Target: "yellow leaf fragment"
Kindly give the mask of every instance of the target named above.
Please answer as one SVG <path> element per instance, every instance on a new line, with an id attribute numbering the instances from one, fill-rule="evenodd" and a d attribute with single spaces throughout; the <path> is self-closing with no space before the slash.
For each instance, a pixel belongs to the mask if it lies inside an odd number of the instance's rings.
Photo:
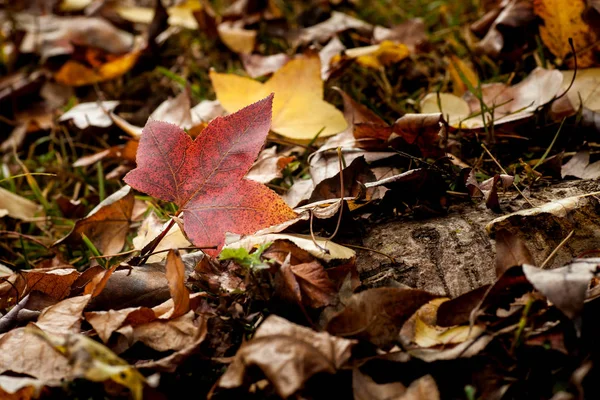
<path id="1" fill-rule="evenodd" d="M 333 135 L 345 129 L 347 124 L 341 111 L 323 100 L 323 82 L 321 78 L 321 65 L 318 56 L 309 56 L 292 60 L 276 72 L 269 81 L 263 83 L 233 74 L 218 73 L 214 71 L 210 71 L 210 77 L 218 100 L 228 113 L 232 113 L 267 96 L 271 93 L 275 93 L 273 104 L 272 131 L 291 138 L 308 140 L 313 138 L 322 128 L 321 137 Z"/>
<path id="2" fill-rule="evenodd" d="M 169 16 L 168 23 L 171 26 L 175 26 L 194 30 L 198 28 L 198 24 L 193 14 L 196 11 L 200 11 L 202 6 L 199 0 L 188 0 L 178 5 L 168 8 L 167 12 Z M 154 17 L 155 10 L 149 7 L 129 6 L 118 6 L 115 10 L 120 17 L 131 22 L 145 24 L 150 24 Z"/>
<path id="3" fill-rule="evenodd" d="M 534 0 L 534 13 L 544 20 L 544 25 L 540 26 L 540 35 L 544 43 L 552 53 L 559 59 L 559 63 L 571 52 L 571 48 L 568 42 L 569 37 L 573 39 L 574 48 L 577 52 L 578 67 L 583 68 L 591 66 L 594 62 L 592 48 L 589 47 L 596 41 L 596 36 L 587 24 L 582 20 L 582 14 L 586 7 L 585 0 Z M 573 60 L 571 59 L 568 64 L 572 64 Z"/>
<path id="4" fill-rule="evenodd" d="M 379 44 L 371 46 L 357 48 L 347 50 L 345 54 L 351 58 L 355 58 L 356 62 L 365 67 L 377 69 L 399 62 L 409 56 L 410 52 L 407 46 L 401 43 L 396 43 L 392 41 L 386 40 Z"/>
<path id="5" fill-rule="evenodd" d="M 136 63 L 139 55 L 139 51 L 133 51 L 117 58 L 102 65 L 98 69 L 93 69 L 78 62 L 71 60 L 67 61 L 55 75 L 55 80 L 59 83 L 70 86 L 83 86 L 114 79 L 128 72 Z"/>
<path id="6" fill-rule="evenodd" d="M 459 97 L 469 90 L 467 83 L 476 88 L 479 80 L 477 74 L 466 62 L 455 56 L 451 55 L 449 59 L 448 67 L 448 71 L 450 75 L 450 78 L 453 84 L 453 93 Z"/>
<path id="7" fill-rule="evenodd" d="M 222 22 L 217 28 L 218 35 L 224 44 L 231 50 L 237 53 L 244 54 L 251 54 L 254 48 L 256 40 L 257 32 L 256 30 L 247 30 L 237 26 L 229 22 Z"/>

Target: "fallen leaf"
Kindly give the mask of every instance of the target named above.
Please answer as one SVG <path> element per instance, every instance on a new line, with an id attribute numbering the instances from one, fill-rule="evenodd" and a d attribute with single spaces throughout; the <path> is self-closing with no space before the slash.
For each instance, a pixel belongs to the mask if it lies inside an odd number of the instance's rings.
<path id="1" fill-rule="evenodd" d="M 352 259 L 356 255 L 355 251 L 347 247 L 342 246 L 331 241 L 323 238 L 316 237 L 314 241 L 310 235 L 288 234 L 266 234 L 262 235 L 251 235 L 227 244 L 225 248 L 233 249 L 242 247 L 249 251 L 256 246 L 261 245 L 279 240 L 289 240 L 300 248 L 306 251 L 316 258 L 329 262 L 333 260 L 347 260 Z"/>
<path id="2" fill-rule="evenodd" d="M 70 86 L 83 86 L 114 79 L 119 77 L 128 72 L 135 64 L 141 52 L 137 50 L 116 58 L 101 65 L 97 68 L 93 69 L 74 60 L 68 60 L 54 76 L 55 80 L 59 83 Z"/>
<path id="3" fill-rule="evenodd" d="M 350 356 L 351 349 L 357 342 L 332 336 L 325 332 L 317 333 L 308 328 L 297 325 L 275 315 L 271 315 L 258 327 L 252 340 L 242 345 L 236 354 L 234 360 L 217 383 L 220 388 L 236 388 L 244 385 L 247 367 L 254 366 L 259 368 L 275 388 L 279 396 L 286 398 L 297 392 L 310 377 L 318 373 L 334 373 L 347 362 Z"/>
<path id="4" fill-rule="evenodd" d="M 591 46 L 595 43 L 596 39 L 594 32 L 586 23 L 582 18 L 582 14 L 586 8 L 586 2 L 583 0 L 563 1 L 559 0 L 533 0 L 534 13 L 541 18 L 544 22 L 540 27 L 540 35 L 543 42 L 548 48 L 558 59 L 558 64 L 562 63 L 567 55 L 571 52 L 571 48 L 569 44 L 569 39 L 573 39 L 573 45 L 577 53 L 577 65 L 581 68 L 585 68 L 594 64 L 594 57 Z M 568 64 L 573 63 L 572 58 Z"/>
<path id="5" fill-rule="evenodd" d="M 150 263 L 139 266 L 123 267 L 112 272 L 106 280 L 104 289 L 94 297 L 88 306 L 88 310 L 120 309 L 129 307 L 140 306 L 153 307 L 170 299 L 171 297 L 165 273 L 164 263 Z M 193 271 L 196 264 L 206 256 L 201 251 L 187 254 L 182 256 L 187 276 Z"/>
<path id="6" fill-rule="evenodd" d="M 402 396 L 398 397 L 398 400 L 440 400 L 440 394 L 438 388 L 434 379 L 429 375 L 425 375 L 411 383 Z"/>
<path id="7" fill-rule="evenodd" d="M 122 54 L 131 51 L 134 44 L 134 36 L 128 32 L 118 29 L 102 18 L 90 17 L 59 17 L 55 15 L 48 15 L 38 16 L 27 14 L 20 14 L 17 18 L 19 27 L 27 32 L 20 46 L 20 51 L 26 53 L 39 52 L 44 62 L 49 57 L 73 53 L 75 46 L 97 48 L 111 54 Z"/>
<path id="8" fill-rule="evenodd" d="M 185 273 L 185 267 L 178 250 L 170 250 L 167 256 L 165 265 L 166 271 L 166 277 L 168 281 L 169 288 L 174 304 L 173 311 L 163 318 L 175 318 L 185 314 L 190 310 L 190 294 L 185 284 L 187 280 Z"/>
<path id="9" fill-rule="evenodd" d="M 535 68 L 526 79 L 511 87 L 500 83 L 485 84 L 481 86 L 481 99 L 486 106 L 493 111 L 493 116 L 486 112 L 482 113 L 480 99 L 469 91 L 461 98 L 448 93 L 441 97 L 438 106 L 437 94 L 430 94 L 424 98 L 422 111 L 433 112 L 441 112 L 448 117 L 448 121 L 452 127 L 463 129 L 480 129 L 493 122 L 495 126 L 501 124 L 521 120 L 532 116 L 537 109 L 553 100 L 559 93 L 563 78 L 560 71 Z"/>
<path id="10" fill-rule="evenodd" d="M 243 54 L 242 52 L 241 57 L 244 68 L 250 78 L 256 78 L 270 74 L 275 72 L 285 65 L 291 58 L 285 53 L 281 53 L 267 56 L 256 54 Z"/>
<path id="11" fill-rule="evenodd" d="M 194 30 L 198 29 L 198 24 L 193 13 L 202 9 L 201 1 L 196 0 L 187 0 L 166 9 L 169 16 L 168 21 L 168 25 Z M 120 5 L 114 9 L 120 17 L 128 21 L 137 23 L 150 24 L 154 18 L 155 10 L 150 7 L 143 7 L 124 5 Z"/>
<path id="12" fill-rule="evenodd" d="M 450 77 L 453 85 L 453 93 L 459 97 L 469 90 L 469 85 L 474 88 L 478 87 L 479 81 L 477 74 L 467 63 L 454 55 L 450 55 L 448 65 Z"/>
<path id="13" fill-rule="evenodd" d="M 535 265 L 535 260 L 531 254 L 525 242 L 516 234 L 506 229 L 500 229 L 495 233 L 496 245 L 496 258 L 495 262 L 496 274 L 497 277 L 501 276 L 507 269 L 516 265 L 530 264 Z"/>
<path id="14" fill-rule="evenodd" d="M 208 325 L 206 320 L 203 318 L 197 318 L 195 323 L 200 325 L 194 333 L 194 340 L 179 350 L 165 357 L 155 360 L 149 360 L 136 363 L 136 368 L 141 369 L 149 369 L 168 372 L 174 372 L 178 366 L 184 362 L 188 357 L 197 352 L 206 337 Z"/>
<path id="15" fill-rule="evenodd" d="M 585 198 L 591 194 L 585 194 L 583 195 L 573 196 L 548 202 L 540 206 L 518 211 L 496 218 L 486 225 L 486 230 L 489 234 L 499 227 L 502 226 L 504 221 L 514 217 L 524 217 L 533 216 L 545 213 L 548 213 L 560 218 L 564 218 L 572 211 L 576 209 L 586 202 Z"/>
<path id="16" fill-rule="evenodd" d="M 332 303 L 336 293 L 335 287 L 321 264 L 317 261 L 292 265 L 290 262 L 291 256 L 289 253 L 288 256 L 280 267 L 279 272 L 284 283 L 282 289 L 286 294 L 290 292 L 290 297 L 296 302 L 314 308 L 324 307 Z"/>
<path id="17" fill-rule="evenodd" d="M 97 102 L 81 103 L 75 106 L 65 113 L 59 118 L 59 121 L 63 121 L 72 120 L 75 126 L 76 126 L 80 129 L 85 129 L 91 126 L 96 127 L 108 127 L 113 124 L 109 113 L 113 111 L 120 103 L 117 101 L 104 101 L 102 102 Z"/>
<path id="18" fill-rule="evenodd" d="M 274 179 L 283 177 L 282 171 L 289 162 L 293 161 L 296 157 L 292 156 L 286 157 L 277 154 L 277 147 L 274 146 L 269 148 L 262 150 L 252 167 L 246 176 L 246 178 L 264 184 L 268 183 Z"/>
<path id="19" fill-rule="evenodd" d="M 506 42 L 505 38 L 511 38 L 511 34 L 519 38 L 519 30 L 530 25 L 535 20 L 536 16 L 533 11 L 533 2 L 529 0 L 509 0 L 500 2 L 497 7 L 492 10 L 485 15 L 478 21 L 471 25 L 471 29 L 476 32 L 487 31 L 485 37 L 476 45 L 476 49 L 485 54 L 491 57 L 498 57 L 505 48 L 510 46 Z"/>
<path id="20" fill-rule="evenodd" d="M 44 386 L 46 386 L 44 382 L 37 379 L 26 377 L 17 377 L 2 375 L 0 378 L 0 395 L 3 399 L 10 400 L 26 400 L 39 398 L 41 390 Z"/>
<path id="21" fill-rule="evenodd" d="M 408 47 L 411 52 L 415 52 L 418 48 L 422 47 L 427 41 L 426 27 L 422 18 L 411 18 L 389 29 L 381 26 L 375 26 L 373 33 L 373 40 L 376 42 L 381 42 L 387 40 L 402 43 Z"/>
<path id="22" fill-rule="evenodd" d="M 81 334 L 55 335 L 47 333 L 35 325 L 30 323 L 24 330 L 37 336 L 48 343 L 70 363 L 72 369 L 67 376 L 84 378 L 92 381 L 103 382 L 110 379 L 130 389 L 132 397 L 137 400 L 141 400 L 145 378 L 134 368 L 103 345 Z"/>
<path id="23" fill-rule="evenodd" d="M 397 43 L 386 40 L 378 44 L 369 46 L 350 49 L 346 50 L 344 54 L 345 56 L 355 60 L 359 64 L 362 66 L 375 69 L 380 69 L 398 62 L 408 57 L 410 52 L 407 46 L 401 43 Z"/>
<path id="24" fill-rule="evenodd" d="M 442 345 L 446 347 L 452 345 L 459 344 L 477 337 L 483 333 L 484 329 L 481 325 L 472 325 L 468 324 L 448 327 L 437 326 L 437 313 L 440 305 L 448 301 L 448 298 L 438 298 L 430 301 L 421 307 L 404 325 L 400 333 L 404 338 L 422 348 L 431 347 Z"/>
<path id="25" fill-rule="evenodd" d="M 400 398 L 407 388 L 400 382 L 380 383 L 375 382 L 371 377 L 361 372 L 359 368 L 354 368 L 352 374 L 352 386 L 354 398 L 356 400 L 392 400 Z"/>
<path id="26" fill-rule="evenodd" d="M 235 112 L 247 105 L 265 97 L 270 93 L 274 93 L 271 131 L 295 139 L 312 139 L 319 131 L 321 137 L 329 136 L 341 131 L 346 127 L 346 123 L 341 112 L 332 105 L 323 100 L 323 84 L 320 74 L 321 68 L 319 58 L 315 56 L 297 58 L 289 62 L 279 70 L 264 84 L 251 79 L 231 74 L 218 73 L 214 71 L 210 71 L 210 76 L 217 98 L 225 109 L 230 113 Z M 289 86 L 289 82 L 295 82 L 293 86 Z"/>
<path id="27" fill-rule="evenodd" d="M 39 316 L 36 325 L 47 332 L 56 334 L 71 333 L 79 333 L 81 329 L 81 322 L 83 310 L 91 299 L 91 295 L 83 295 L 65 299 L 43 310 Z"/>
<path id="28" fill-rule="evenodd" d="M 570 319 L 575 319 L 581 314 L 587 290 L 591 280 L 597 272 L 598 266 L 597 260 L 578 259 L 566 266 L 549 270 L 541 269 L 531 265 L 523 264 L 523 272 L 528 281 L 562 312 Z"/>
<path id="29" fill-rule="evenodd" d="M 0 218 L 7 216 L 25 221 L 29 221 L 35 218 L 36 216 L 43 217 L 44 213 L 41 208 L 41 206 L 28 199 L 13 193 L 4 188 L 0 187 Z"/>
<path id="30" fill-rule="evenodd" d="M 71 232 L 65 237 L 54 244 L 54 246 L 68 242 L 81 242 L 81 234 L 85 234 L 99 251 L 104 255 L 115 254 L 121 251 L 124 245 L 129 226 L 134 204 L 134 197 L 130 186 L 126 186 L 114 193 L 99 204 L 84 218 L 77 221 Z"/>
<path id="31" fill-rule="evenodd" d="M 139 190 L 167 201 L 174 201 L 183 213 L 184 230 L 193 243 L 200 247 L 218 246 L 219 251 L 223 244 L 225 231 L 243 234 L 252 233 L 261 228 L 283 222 L 296 216 L 277 194 L 259 183 L 243 179 L 264 143 L 269 127 L 272 96 L 229 116 L 214 119 L 194 142 L 182 129 L 173 125 L 151 120 L 145 127 L 137 154 L 137 168 L 127 174 L 124 180 Z M 184 165 L 180 160 L 188 160 Z"/>
<path id="32" fill-rule="evenodd" d="M 337 56 L 341 54 L 346 48 L 336 35 L 319 51 L 319 56 L 321 63 L 321 76 L 324 82 L 331 76 L 335 69 L 331 64 L 332 60 Z"/>
<path id="33" fill-rule="evenodd" d="M 159 262 L 167 257 L 167 253 L 161 250 L 178 249 L 188 247 L 192 245 L 183 234 L 178 224 L 176 224 L 170 228 L 168 232 L 159 243 L 154 250 L 155 254 L 149 257 L 147 261 L 149 263 Z M 132 241 L 134 248 L 140 251 L 153 240 L 160 235 L 162 231 L 170 225 L 170 222 L 161 222 L 153 211 L 144 220 L 138 231 L 137 236 Z"/>
<path id="34" fill-rule="evenodd" d="M 296 45 L 307 44 L 315 41 L 319 42 L 323 42 L 328 40 L 338 33 L 351 29 L 353 29 L 364 32 L 372 32 L 373 26 L 363 21 L 340 12 L 334 11 L 329 19 L 320 23 L 304 29 L 297 35 L 292 35 L 292 40 Z"/>
<path id="35" fill-rule="evenodd" d="M 424 291 L 413 289 L 387 288 L 369 289 L 354 295 L 350 298 L 344 310 L 331 318 L 327 325 L 327 331 L 338 336 L 346 336 L 364 339 L 380 347 L 388 346 L 398 339 L 398 334 L 404 322 L 408 320 L 422 305 L 438 296 Z"/>
<path id="36" fill-rule="evenodd" d="M 582 179 L 597 179 L 600 175 L 600 160 L 590 164 L 590 151 L 580 151 L 573 156 L 567 163 L 562 166 L 561 171 L 561 176 L 563 179 L 568 176 L 576 177 Z"/>
<path id="37" fill-rule="evenodd" d="M 236 53 L 247 55 L 251 54 L 255 46 L 257 33 L 259 33 L 255 30 L 247 30 L 235 22 L 229 21 L 225 21 L 217 26 L 217 31 L 220 39 L 229 49 Z"/>

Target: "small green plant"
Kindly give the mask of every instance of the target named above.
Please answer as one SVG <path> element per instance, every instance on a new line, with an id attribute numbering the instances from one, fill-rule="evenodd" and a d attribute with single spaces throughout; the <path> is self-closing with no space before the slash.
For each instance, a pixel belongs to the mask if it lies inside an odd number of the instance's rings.
<path id="1" fill-rule="evenodd" d="M 258 270 L 267 269 L 271 266 L 268 263 L 261 260 L 261 256 L 264 251 L 271 246 L 271 242 L 259 246 L 254 252 L 250 253 L 244 248 L 224 248 L 219 255 L 219 260 L 232 260 L 242 266 L 248 268 Z"/>

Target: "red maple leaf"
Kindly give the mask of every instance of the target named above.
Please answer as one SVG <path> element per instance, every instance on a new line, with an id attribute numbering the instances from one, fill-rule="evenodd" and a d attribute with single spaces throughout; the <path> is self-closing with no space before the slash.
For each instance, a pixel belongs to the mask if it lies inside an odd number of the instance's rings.
<path id="1" fill-rule="evenodd" d="M 125 176 L 124 181 L 136 189 L 163 200 L 174 202 L 183 214 L 184 230 L 189 239 L 198 247 L 217 246 L 219 250 L 223 245 L 225 232 L 249 234 L 265 227 L 283 222 L 296 215 L 277 194 L 262 184 L 244 179 L 263 146 L 271 125 L 273 93 L 270 96 L 226 117 L 218 117 L 209 124 L 195 140 L 174 124 L 151 120 L 144 127 L 136 157 L 137 167 Z"/>

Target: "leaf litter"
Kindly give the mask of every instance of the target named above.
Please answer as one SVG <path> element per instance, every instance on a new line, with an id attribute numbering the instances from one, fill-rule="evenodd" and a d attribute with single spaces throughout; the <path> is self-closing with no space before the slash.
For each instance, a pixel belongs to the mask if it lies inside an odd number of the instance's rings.
<path id="1" fill-rule="evenodd" d="M 465 398 L 595 398 L 598 296 L 598 142 L 599 9 L 594 2 L 553 0 L 437 3 L 417 2 L 405 6 L 361 1 L 296 3 L 232 1 L 213 5 L 195 0 L 168 2 L 82 2 L 63 0 L 52 6 L 36 1 L 9 5 L 0 12 L 2 43 L 0 90 L 2 137 L 0 169 L 0 350 L 0 391 L 2 398 L 164 398 L 189 388 L 202 397 L 409 399 Z M 463 229 L 479 232 L 460 261 L 479 260 L 472 252 L 484 252 L 490 263 L 470 266 L 471 276 L 491 275 L 460 291 L 439 291 L 437 283 L 415 284 L 414 275 L 444 264 L 434 226 L 448 225 L 456 241 L 464 234 L 447 220 L 473 211 L 484 218 Z M 379 248 L 365 247 L 366 237 L 375 226 L 396 226 L 427 250 L 428 257 L 398 251 L 412 244 L 381 236 Z M 383 279 L 372 279 L 365 257 L 388 269 Z M 577 192 L 560 191 L 565 184 L 582 188 Z"/>

